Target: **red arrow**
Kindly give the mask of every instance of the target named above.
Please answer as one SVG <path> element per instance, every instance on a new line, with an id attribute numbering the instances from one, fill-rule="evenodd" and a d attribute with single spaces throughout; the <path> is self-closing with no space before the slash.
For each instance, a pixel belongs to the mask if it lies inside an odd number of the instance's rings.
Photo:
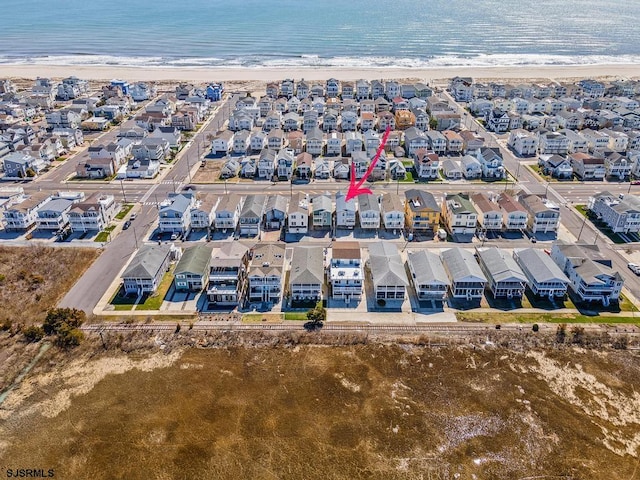
<path id="1" fill-rule="evenodd" d="M 346 197 L 346 202 L 359 195 L 366 194 L 372 194 L 371 190 L 367 188 L 360 188 L 372 172 L 383 151 L 391 130 L 389 125 L 385 131 L 380 145 L 370 165 L 362 178 L 359 182 L 356 182 L 355 167 L 353 160 L 351 164 L 351 172 L 350 185 Z"/>

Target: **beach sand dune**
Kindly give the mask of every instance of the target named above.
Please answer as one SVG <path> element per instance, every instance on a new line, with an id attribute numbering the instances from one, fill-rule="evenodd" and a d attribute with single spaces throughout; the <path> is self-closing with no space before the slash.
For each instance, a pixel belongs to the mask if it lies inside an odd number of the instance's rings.
<path id="1" fill-rule="evenodd" d="M 333 77 L 339 80 L 409 78 L 431 83 L 440 83 L 444 80 L 457 76 L 470 76 L 476 79 L 532 80 L 540 79 L 568 80 L 592 77 L 605 78 L 640 78 L 640 64 L 621 64 L 607 65 L 599 65 L 541 66 L 445 67 L 425 69 L 369 68 L 295 68 L 291 67 L 275 68 L 197 68 L 94 66 L 34 65 L 2 65 L 2 77 L 27 78 L 45 77 L 60 78 L 72 75 L 91 80 L 109 80 L 115 78 L 125 79 L 129 81 L 187 81 L 199 83 L 213 81 L 275 81 L 287 78 L 314 80 L 324 80 Z"/>

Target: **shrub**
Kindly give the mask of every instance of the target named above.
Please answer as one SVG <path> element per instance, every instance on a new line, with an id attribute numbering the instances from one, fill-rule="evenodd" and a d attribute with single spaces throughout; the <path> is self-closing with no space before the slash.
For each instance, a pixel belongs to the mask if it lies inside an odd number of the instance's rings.
<path id="1" fill-rule="evenodd" d="M 565 343 L 566 337 L 566 324 L 561 324 L 557 326 L 556 337 L 556 342 L 561 344 Z"/>
<path id="2" fill-rule="evenodd" d="M 384 299 L 378 299 L 377 302 L 378 306 L 383 307 L 386 305 L 386 300 Z"/>
<path id="3" fill-rule="evenodd" d="M 539 330 L 539 325 L 537 324 L 533 324 L 532 328 L 533 332 L 538 332 Z"/>
<path id="4" fill-rule="evenodd" d="M 11 330 L 12 326 L 12 321 L 9 319 L 5 319 L 0 325 L 0 330 L 3 331 L 7 331 Z"/>
<path id="5" fill-rule="evenodd" d="M 30 326 L 23 329 L 22 332 L 26 339 L 30 342 L 37 342 L 41 340 L 45 335 L 43 328 L 38 326 Z"/>
<path id="6" fill-rule="evenodd" d="M 61 347 L 66 348 L 73 347 L 79 345 L 84 336 L 79 329 L 86 319 L 86 315 L 84 311 L 76 309 L 66 308 L 56 308 L 48 311 L 42 329 L 48 335 L 56 335 L 56 344 Z"/>
<path id="7" fill-rule="evenodd" d="M 312 322 L 324 322 L 326 319 L 327 313 L 325 308 L 323 307 L 321 302 L 318 302 L 314 308 L 309 310 L 306 315 L 308 320 Z"/>

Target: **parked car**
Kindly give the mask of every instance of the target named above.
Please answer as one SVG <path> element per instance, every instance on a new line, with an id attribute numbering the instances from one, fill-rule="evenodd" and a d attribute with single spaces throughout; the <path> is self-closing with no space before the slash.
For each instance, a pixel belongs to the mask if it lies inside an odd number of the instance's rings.
<path id="1" fill-rule="evenodd" d="M 175 232 L 173 233 L 172 233 L 170 238 L 172 239 L 170 240 L 177 240 L 179 236 L 179 234 Z"/>
<path id="2" fill-rule="evenodd" d="M 128 229 L 131 225 L 131 223 L 128 219 L 123 225 L 123 230 L 124 230 Z"/>
<path id="3" fill-rule="evenodd" d="M 133 212 L 135 213 L 132 213 L 129 219 L 131 221 L 135 220 L 137 216 L 137 213 Z"/>
<path id="4" fill-rule="evenodd" d="M 631 262 L 627 265 L 629 269 L 637 275 L 640 275 L 640 266 L 634 263 Z"/>

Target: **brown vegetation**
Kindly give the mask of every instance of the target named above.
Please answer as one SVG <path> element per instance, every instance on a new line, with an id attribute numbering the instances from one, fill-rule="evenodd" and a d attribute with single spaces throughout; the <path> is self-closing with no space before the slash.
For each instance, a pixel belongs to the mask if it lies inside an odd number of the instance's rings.
<path id="1" fill-rule="evenodd" d="M 37 465 L 55 469 L 59 478 L 183 478 L 380 479 L 519 478 L 545 475 L 557 478 L 632 478 L 640 453 L 640 360 L 636 353 L 612 349 L 615 338 L 568 328 L 561 344 L 555 333 L 495 333 L 465 340 L 465 345 L 450 344 L 447 339 L 422 336 L 402 339 L 322 332 L 256 333 L 195 332 L 184 328 L 178 333 L 133 332 L 92 335 L 69 356 L 53 347 L 21 387 L 12 393 L 0 410 L 0 417 L 6 420 L 0 434 L 0 464 Z"/>
<path id="2" fill-rule="evenodd" d="M 0 303 L 2 307 L 0 313 L 0 321 L 9 321 L 15 324 L 30 325 L 34 323 L 40 323 L 44 320 L 47 310 L 56 305 L 99 254 L 100 250 L 85 248 L 57 248 L 34 245 L 27 247 L 0 247 Z"/>

